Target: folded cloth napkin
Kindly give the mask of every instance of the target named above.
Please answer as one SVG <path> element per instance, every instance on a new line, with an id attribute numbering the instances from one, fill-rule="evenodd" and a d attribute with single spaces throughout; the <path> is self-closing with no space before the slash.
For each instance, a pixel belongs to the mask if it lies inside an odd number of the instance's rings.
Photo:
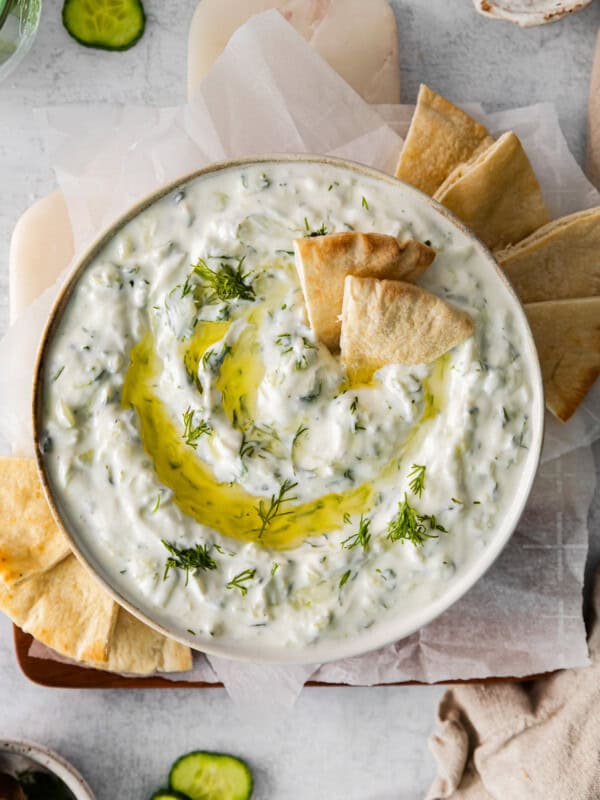
<path id="1" fill-rule="evenodd" d="M 441 700 L 438 711 L 439 730 L 430 738 L 430 746 L 438 766 L 438 774 L 427 796 L 427 800 L 575 800 L 598 800 L 600 796 L 600 571 L 597 571 L 593 596 L 594 619 L 588 644 L 592 663 L 589 667 L 558 672 L 530 683 L 518 684 L 458 685 L 448 690 Z"/>
<path id="2" fill-rule="evenodd" d="M 586 171 L 590 180 L 600 189 L 600 29 L 596 44 L 595 56 L 590 86 L 587 137 L 587 152 Z"/>

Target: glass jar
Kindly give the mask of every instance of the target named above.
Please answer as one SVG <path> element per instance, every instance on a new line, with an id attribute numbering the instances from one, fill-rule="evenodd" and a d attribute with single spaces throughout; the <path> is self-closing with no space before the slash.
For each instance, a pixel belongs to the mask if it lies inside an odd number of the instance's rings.
<path id="1" fill-rule="evenodd" d="M 7 77 L 15 68 L 30 49 L 36 34 L 41 14 L 42 0 L 0 0 L 0 81 Z"/>

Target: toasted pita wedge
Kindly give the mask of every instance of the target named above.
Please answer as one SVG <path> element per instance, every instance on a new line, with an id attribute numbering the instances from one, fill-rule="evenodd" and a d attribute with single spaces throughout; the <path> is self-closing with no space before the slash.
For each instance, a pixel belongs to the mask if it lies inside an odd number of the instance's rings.
<path id="1" fill-rule="evenodd" d="M 430 363 L 473 334 L 474 324 L 468 315 L 425 290 L 404 282 L 347 276 L 345 285 L 342 320 L 341 356 L 349 378 L 354 382 L 368 380 L 376 370 L 387 364 L 413 364 Z"/>
<path id="2" fill-rule="evenodd" d="M 435 252 L 431 247 L 414 240 L 399 242 L 392 236 L 374 233 L 343 232 L 318 237 L 297 239 L 294 243 L 296 265 L 304 294 L 310 324 L 319 339 L 333 352 L 339 349 L 340 326 L 345 278 L 348 274 L 401 279 L 414 282 L 434 260 Z"/>
<path id="3" fill-rule="evenodd" d="M 496 250 L 521 240 L 549 221 L 549 215 L 536 176 L 517 136 L 512 132 L 508 132 L 486 150 L 469 162 L 456 168 L 435 193 L 434 197 L 457 215 L 491 249 Z"/>
<path id="4" fill-rule="evenodd" d="M 573 214 L 547 224 L 519 243 L 496 254 L 496 259 L 513 285 L 521 301 L 527 303 L 600 295 L 600 207 Z"/>
<path id="5" fill-rule="evenodd" d="M 117 606 L 103 589 L 84 569 L 73 555 L 69 555 L 46 573 L 33 576 L 11 588 L 0 585 L 0 610 L 4 612 L 21 628 L 62 655 L 80 661 L 93 661 L 105 664 L 108 658 L 109 644 L 117 614 Z"/>
<path id="6" fill-rule="evenodd" d="M 119 607 L 116 624 L 110 640 L 108 658 L 106 663 L 92 661 L 86 662 L 91 666 L 113 672 L 146 675 L 158 672 L 177 672 L 190 670 L 192 666 L 192 654 L 190 648 L 162 635 L 143 623 L 123 609 Z"/>
<path id="7" fill-rule="evenodd" d="M 43 493 L 34 459 L 0 457 L 0 581 L 9 587 L 34 575 L 42 573 L 64 559 L 70 551 L 68 542 L 54 521 Z"/>
<path id="8" fill-rule="evenodd" d="M 560 420 L 567 421 L 584 398 L 600 373 L 600 297 L 572 299 L 527 304 L 525 309 L 538 351 L 544 384 L 546 405 Z"/>
<path id="9" fill-rule="evenodd" d="M 445 179 L 456 166 L 468 160 L 482 148 L 489 146 L 493 141 L 485 127 L 477 122 L 462 110 L 424 85 L 421 85 L 415 110 L 396 170 L 397 177 L 432 196 Z"/>

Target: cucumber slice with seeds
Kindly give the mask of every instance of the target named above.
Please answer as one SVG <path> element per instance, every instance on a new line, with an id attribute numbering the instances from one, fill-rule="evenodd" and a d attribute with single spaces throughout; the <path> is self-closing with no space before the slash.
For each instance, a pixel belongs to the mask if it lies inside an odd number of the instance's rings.
<path id="1" fill-rule="evenodd" d="M 152 795 L 151 800 L 190 800 L 187 796 L 173 790 L 168 789 L 164 789 L 156 792 Z"/>
<path id="2" fill-rule="evenodd" d="M 88 47 L 116 51 L 126 50 L 133 46 L 143 35 L 145 27 L 145 13 L 140 0 L 65 0 L 62 12 L 63 23 L 68 33 L 81 44 Z"/>
<path id="3" fill-rule="evenodd" d="M 241 760 L 229 755 L 203 751 L 194 751 L 178 759 L 172 766 L 169 777 L 170 788 L 185 794 L 192 800 L 249 800 L 253 791 L 253 776 L 247 764 Z"/>

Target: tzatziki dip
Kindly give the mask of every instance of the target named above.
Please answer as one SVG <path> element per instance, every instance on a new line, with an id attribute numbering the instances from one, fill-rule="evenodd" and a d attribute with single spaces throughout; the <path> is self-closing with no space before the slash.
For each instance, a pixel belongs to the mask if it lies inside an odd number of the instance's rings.
<path id="1" fill-rule="evenodd" d="M 272 651 L 305 651 L 326 641 L 355 639 L 372 627 L 404 617 L 442 597 L 457 578 L 482 554 L 511 510 L 528 462 L 534 394 L 526 352 L 528 332 L 518 305 L 479 244 L 414 189 L 339 165 L 281 160 L 243 164 L 203 174 L 150 204 L 116 231 L 73 282 L 46 349 L 39 445 L 53 498 L 65 526 L 82 551 L 120 596 L 164 627 L 201 649 L 225 643 L 251 643 Z M 339 358 L 318 341 L 310 326 L 294 261 L 293 239 L 349 230 L 382 233 L 426 243 L 436 250 L 435 260 L 417 284 L 471 315 L 475 334 L 430 365 L 384 365 L 367 384 L 349 383 Z"/>

